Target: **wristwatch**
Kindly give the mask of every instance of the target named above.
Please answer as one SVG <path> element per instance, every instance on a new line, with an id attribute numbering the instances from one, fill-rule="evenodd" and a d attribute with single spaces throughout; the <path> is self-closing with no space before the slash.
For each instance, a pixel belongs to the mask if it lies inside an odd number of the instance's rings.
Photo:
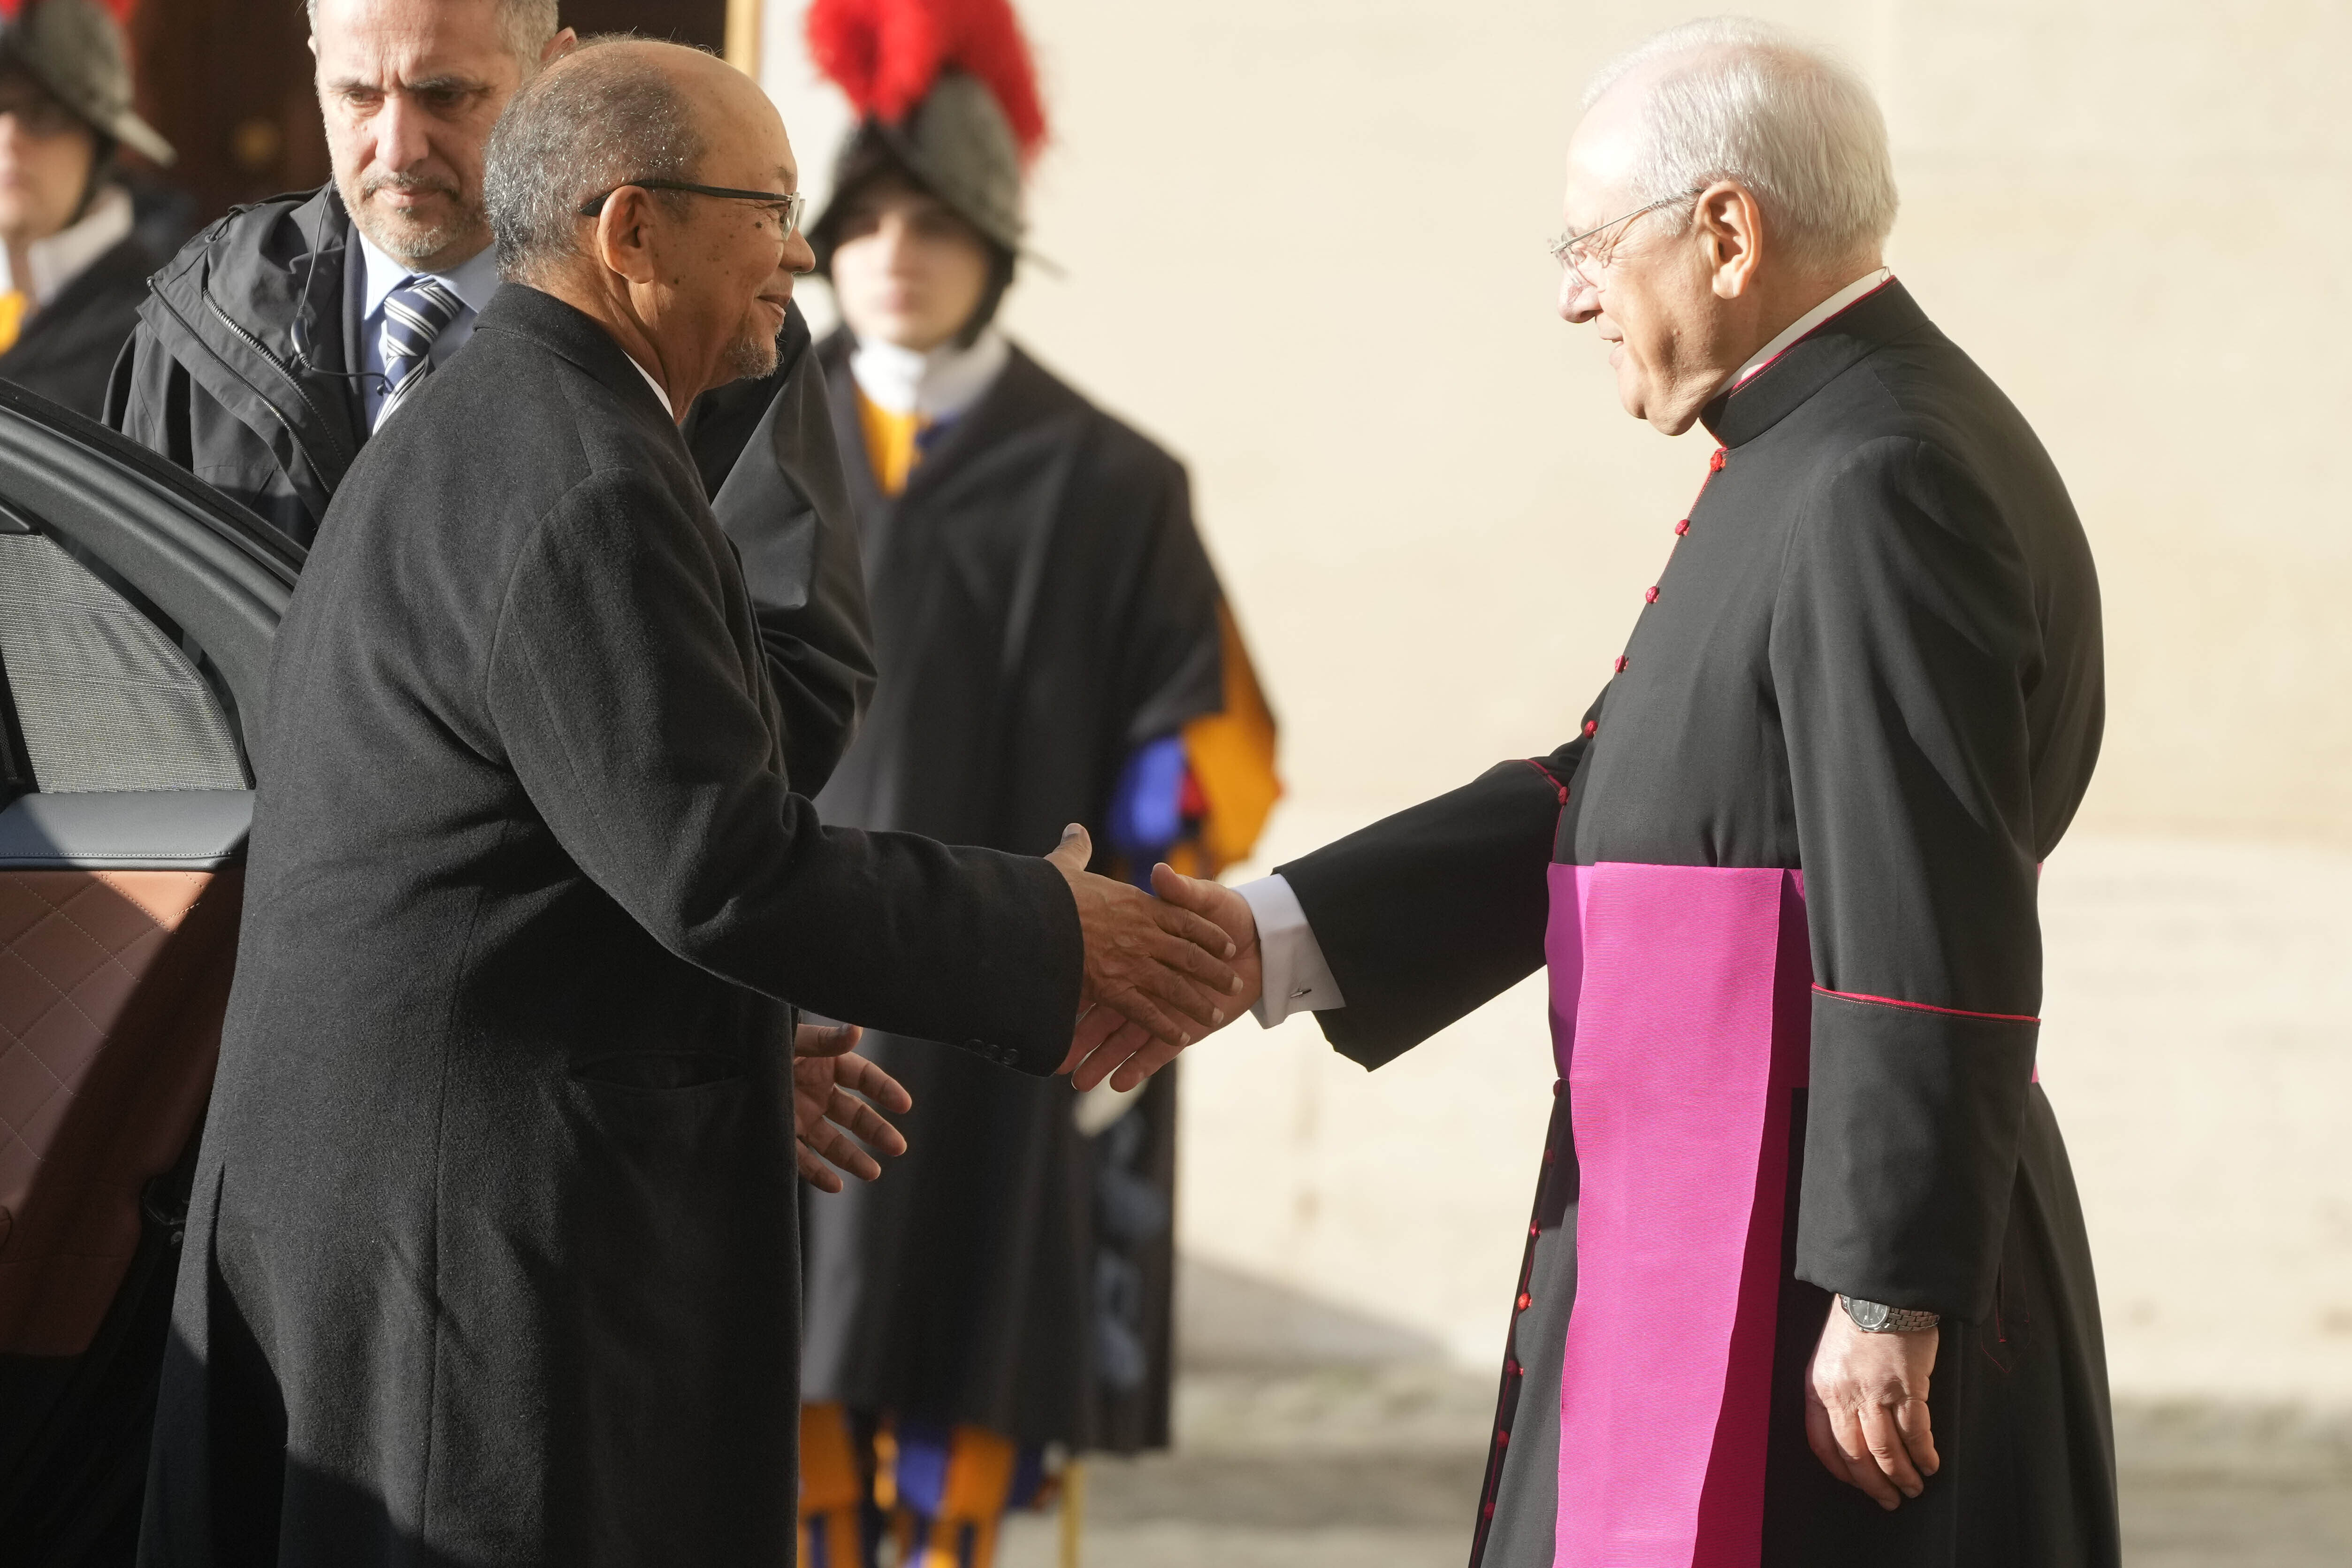
<path id="1" fill-rule="evenodd" d="M 1849 1318 L 1858 1329 L 1866 1333 L 1896 1333 L 1919 1331 L 1938 1327 L 1941 1315 L 1933 1311 L 1903 1309 L 1841 1295 L 1840 1300 Z"/>

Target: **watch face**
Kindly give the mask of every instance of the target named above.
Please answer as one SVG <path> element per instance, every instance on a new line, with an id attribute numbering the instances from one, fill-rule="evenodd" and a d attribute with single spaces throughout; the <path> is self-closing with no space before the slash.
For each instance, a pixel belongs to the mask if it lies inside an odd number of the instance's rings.
<path id="1" fill-rule="evenodd" d="M 1866 1301 L 1850 1297 L 1846 1299 L 1849 1314 L 1857 1326 L 1867 1331 L 1875 1331 L 1883 1329 L 1890 1318 L 1890 1308 L 1883 1303 Z"/>

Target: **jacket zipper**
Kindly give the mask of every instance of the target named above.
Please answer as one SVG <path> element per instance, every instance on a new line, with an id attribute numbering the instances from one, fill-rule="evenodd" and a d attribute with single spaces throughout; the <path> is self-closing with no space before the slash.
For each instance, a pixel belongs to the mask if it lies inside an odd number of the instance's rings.
<path id="1" fill-rule="evenodd" d="M 331 453 L 347 466 L 351 458 L 332 438 L 331 426 L 321 409 L 312 401 L 301 383 L 253 332 L 229 316 L 205 287 L 202 294 L 208 311 L 282 377 L 303 405 L 330 438 Z M 308 446 L 292 420 L 248 379 L 231 366 L 227 367 L 270 408 L 298 446 Z"/>

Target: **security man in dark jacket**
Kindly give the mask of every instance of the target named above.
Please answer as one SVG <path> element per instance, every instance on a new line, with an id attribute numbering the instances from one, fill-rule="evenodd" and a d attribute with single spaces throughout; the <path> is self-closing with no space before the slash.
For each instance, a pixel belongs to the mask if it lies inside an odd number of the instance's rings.
<path id="1" fill-rule="evenodd" d="M 236 210 L 198 235 L 158 274 L 106 395 L 105 422 L 174 461 L 307 546 L 359 449 L 466 341 L 499 284 L 480 188 L 489 129 L 519 85 L 575 43 L 551 0 L 433 7 L 421 29 L 405 15 L 397 27 L 361 0 L 318 0 L 310 11 L 322 114 L 335 174 L 329 185 Z M 688 416 L 687 439 L 717 514 L 739 550 L 760 617 L 771 678 L 786 717 L 787 757 L 795 786 L 814 795 L 845 746 L 873 681 L 861 570 L 819 370 L 796 307 L 780 334 L 777 371 L 701 399 Z M 747 447 L 761 460 L 738 466 Z"/>

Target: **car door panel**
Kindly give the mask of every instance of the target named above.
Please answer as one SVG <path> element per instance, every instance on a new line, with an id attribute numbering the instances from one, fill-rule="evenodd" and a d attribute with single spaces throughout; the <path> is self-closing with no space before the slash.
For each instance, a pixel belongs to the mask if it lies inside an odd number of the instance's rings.
<path id="1" fill-rule="evenodd" d="M 167 1326 L 186 1193 L 232 978 L 252 804 L 248 730 L 261 711 L 270 641 L 300 568 L 302 551 L 187 476 L 94 424 L 0 384 L 0 1542 L 8 1563 L 33 1565 L 128 1563 Z"/>

